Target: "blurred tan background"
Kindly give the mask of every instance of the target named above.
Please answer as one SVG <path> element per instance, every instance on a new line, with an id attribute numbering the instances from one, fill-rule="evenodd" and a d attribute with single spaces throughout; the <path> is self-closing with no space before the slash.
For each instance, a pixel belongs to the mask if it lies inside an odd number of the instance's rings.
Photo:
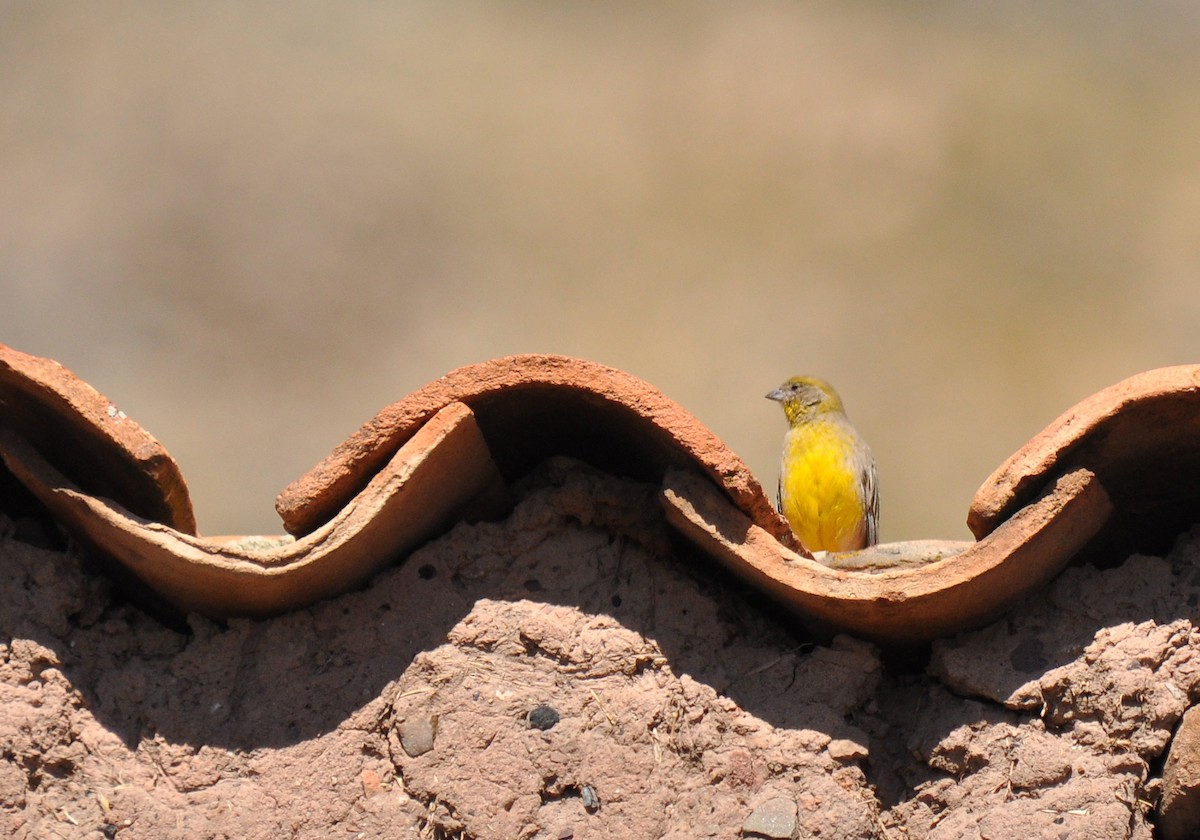
<path id="1" fill-rule="evenodd" d="M 833 380 L 880 462 L 883 539 L 968 536 L 963 521 L 974 489 L 1013 450 L 1080 398 L 1139 370 L 1200 359 L 1200 7 L 1184 2 L 788 3 L 248 3 L 180 1 L 167 4 L 0 2 L 0 342 L 63 362 L 161 439 L 184 468 L 205 533 L 278 532 L 273 496 L 383 406 L 459 365 L 515 352 L 550 351 L 592 358 L 637 374 L 679 401 L 719 434 L 772 489 L 784 417 L 763 395 L 787 376 L 807 371 Z"/>

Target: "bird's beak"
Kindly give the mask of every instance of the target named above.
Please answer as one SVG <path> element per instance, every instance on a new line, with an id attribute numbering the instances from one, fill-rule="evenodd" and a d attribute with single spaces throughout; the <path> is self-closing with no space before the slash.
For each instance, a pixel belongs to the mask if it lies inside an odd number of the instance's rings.
<path id="1" fill-rule="evenodd" d="M 785 398 L 785 393 L 782 388 L 778 388 L 765 395 L 765 398 L 777 401 L 783 401 Z"/>

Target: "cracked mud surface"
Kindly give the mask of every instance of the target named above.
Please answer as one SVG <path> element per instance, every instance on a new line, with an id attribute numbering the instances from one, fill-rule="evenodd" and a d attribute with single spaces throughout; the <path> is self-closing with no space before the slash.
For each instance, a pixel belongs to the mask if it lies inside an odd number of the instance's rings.
<path id="1" fill-rule="evenodd" d="M 1135 556 L 1113 569 L 1073 568 L 997 624 L 933 646 L 927 668 L 891 668 L 873 647 L 845 636 L 815 644 L 781 622 L 768 605 L 670 539 L 654 490 L 558 460 L 528 479 L 513 514 L 503 522 L 459 525 L 359 591 L 271 620 L 216 623 L 192 617 L 188 634 L 169 629 L 118 598 L 75 549 L 58 549 L 34 522 L 0 517 L 0 834 L 21 838 L 148 838 L 407 837 L 494 838 L 714 837 L 1149 838 L 1162 754 L 1183 711 L 1200 695 L 1200 640 L 1192 620 L 1200 594 L 1200 533 L 1182 538 L 1166 558 Z"/>

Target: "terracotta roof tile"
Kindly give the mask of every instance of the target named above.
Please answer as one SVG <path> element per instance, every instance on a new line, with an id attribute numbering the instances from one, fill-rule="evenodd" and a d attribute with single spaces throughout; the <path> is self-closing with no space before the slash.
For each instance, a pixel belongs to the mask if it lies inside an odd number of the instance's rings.
<path id="1" fill-rule="evenodd" d="M 470 406 L 502 472 L 511 479 L 551 454 L 573 455 L 615 473 L 658 482 L 667 466 L 694 466 L 710 476 L 748 516 L 781 539 L 789 539 L 790 531 L 744 463 L 685 409 L 642 380 L 620 370 L 584 360 L 554 355 L 517 355 L 456 369 L 381 411 L 311 471 L 284 490 L 275 504 L 288 532 L 301 535 L 332 516 L 360 488 L 375 470 L 435 412 L 454 400 Z"/>
<path id="2" fill-rule="evenodd" d="M 0 453 L 6 466 L 61 520 L 85 541 L 113 558 L 177 608 L 213 616 L 270 615 L 350 590 L 451 523 L 456 514 L 493 490 L 500 479 L 468 407 L 454 402 L 436 414 L 382 466 L 360 493 L 328 522 L 296 541 L 266 538 L 256 541 L 196 537 L 156 522 L 148 522 L 103 499 L 80 491 L 23 439 L 9 431 L 0 432 Z"/>
<path id="3" fill-rule="evenodd" d="M 788 551 L 691 474 L 677 471 L 668 476 L 662 496 L 670 521 L 685 535 L 741 577 L 800 615 L 812 628 L 829 634 L 844 630 L 886 645 L 910 645 L 980 626 L 1056 575 L 1104 524 L 1112 511 L 1109 499 L 1093 474 L 1079 469 L 1061 478 L 1044 494 L 975 544 L 928 541 L 889 544 L 855 553 L 867 556 L 889 550 L 916 564 L 873 571 L 850 571 L 831 567 Z"/>
<path id="4" fill-rule="evenodd" d="M 196 523 L 188 490 L 177 465 L 161 444 L 98 392 L 55 361 L 28 355 L 0 344 L 0 428 L 10 429 L 36 447 L 43 456 L 88 492 L 114 499 L 137 515 L 169 525 L 184 533 L 196 533 Z"/>
<path id="5" fill-rule="evenodd" d="M 1056 476 L 1081 466 L 1095 472 L 1111 495 L 1124 528 L 1133 532 L 1134 542 L 1173 537 L 1200 517 L 1200 366 L 1190 365 L 1156 369 L 1130 377 L 1090 396 L 1059 416 L 994 471 L 977 491 L 968 513 L 968 526 L 978 539 L 986 536 L 1040 492 Z"/>

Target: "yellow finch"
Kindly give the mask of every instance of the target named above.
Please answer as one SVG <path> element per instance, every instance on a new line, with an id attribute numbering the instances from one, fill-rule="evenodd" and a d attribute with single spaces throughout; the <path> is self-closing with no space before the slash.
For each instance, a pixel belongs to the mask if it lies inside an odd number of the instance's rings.
<path id="1" fill-rule="evenodd" d="M 765 396 L 781 403 L 790 426 L 784 440 L 778 488 L 778 504 L 799 541 L 809 551 L 849 551 L 863 548 L 876 543 L 879 504 L 876 466 L 869 448 L 847 419 L 841 399 L 828 383 L 813 377 L 793 377 Z"/>

